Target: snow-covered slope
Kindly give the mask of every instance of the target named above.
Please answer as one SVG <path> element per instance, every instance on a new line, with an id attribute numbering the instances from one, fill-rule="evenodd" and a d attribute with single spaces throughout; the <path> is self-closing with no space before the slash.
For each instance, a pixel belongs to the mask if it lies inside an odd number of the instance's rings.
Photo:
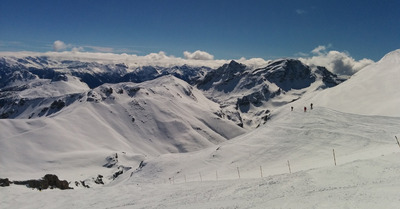
<path id="1" fill-rule="evenodd" d="M 149 181 L 162 181 L 173 177 L 178 181 L 183 182 L 185 174 L 187 179 L 198 181 L 199 172 L 203 173 L 203 179 L 215 180 L 215 171 L 218 171 L 219 179 L 233 179 L 238 178 L 236 167 L 240 167 L 241 177 L 245 178 L 260 177 L 259 167 L 262 166 L 265 170 L 265 175 L 288 173 L 287 160 L 290 161 L 292 171 L 305 170 L 333 165 L 332 149 L 336 150 L 338 164 L 343 164 L 357 160 L 373 158 L 394 152 L 399 149 L 395 142 L 394 136 L 399 133 L 398 126 L 400 118 L 356 115 L 338 112 L 327 108 L 319 107 L 305 113 L 301 110 L 293 111 L 283 109 L 266 125 L 246 134 L 242 135 L 231 140 L 198 152 L 178 155 L 164 155 L 149 161 L 143 169 L 132 176 L 131 181 L 139 179 L 143 182 L 147 177 Z M 190 166 L 192 162 L 197 166 Z"/>
<path id="2" fill-rule="evenodd" d="M 309 101 L 321 106 L 327 107 L 345 112 L 367 115 L 380 115 L 400 117 L 400 93 L 399 89 L 400 79 L 400 50 L 396 50 L 386 55 L 378 62 L 368 66 L 361 70 L 350 78 L 350 79 L 340 85 L 330 89 L 328 89 L 309 99 Z"/>
<path id="3" fill-rule="evenodd" d="M 399 149 L 392 135 L 399 134 L 398 126 L 400 118 L 355 115 L 318 107 L 309 112 L 281 110 L 279 118 L 252 132 L 216 146 L 200 151 L 182 154 L 166 154 L 145 161 L 144 167 L 126 172 L 105 187 L 86 189 L 77 187 L 72 191 L 49 191 L 37 192 L 14 185 L 3 190 L 5 195 L 0 206 L 7 208 L 11 207 L 26 208 L 36 207 L 47 208 L 68 208 L 72 207 L 87 208 L 264 208 L 348 208 L 366 208 L 375 207 L 396 208 L 400 203 L 397 190 L 400 185 Z M 71 177 L 76 170 L 68 168 L 57 170 L 58 175 L 64 178 Z M 119 154 L 121 161 L 132 165 L 134 157 L 129 158 L 124 154 Z M 107 171 L 99 169 L 94 163 L 90 168 L 103 175 Z M 87 155 L 81 158 L 82 170 L 86 168 Z M 335 149 L 337 166 L 334 165 L 332 149 Z M 31 201 L 46 198 L 50 201 Z M 291 175 L 288 168 L 288 159 L 291 167 Z"/>
<path id="4" fill-rule="evenodd" d="M 26 100 L 24 105 L 33 107 L 27 109 L 19 116 L 30 115 L 32 119 L 14 119 L 0 120 L 0 133 L 1 165 L 2 175 L 6 175 L 29 168 L 30 172 L 24 174 L 28 175 L 45 170 L 56 170 L 64 166 L 69 167 L 74 165 L 79 170 L 80 166 L 103 165 L 106 157 L 112 153 L 120 153 L 124 152 L 131 155 L 134 160 L 130 163 L 138 164 L 145 158 L 167 153 L 190 152 L 217 144 L 244 133 L 245 131 L 229 120 L 222 119 L 214 113 L 220 111 L 219 105 L 207 99 L 197 90 L 183 81 L 172 76 L 168 76 L 139 84 L 128 83 L 112 84 L 106 84 L 73 98 L 72 102 L 65 101 L 72 96 L 56 97 L 59 101 L 64 102 L 65 106 L 53 108 L 58 111 L 46 117 L 38 117 L 43 111 L 42 106 L 34 106 L 36 100 Z M 20 147 L 26 148 L 28 152 L 19 152 Z M 86 163 L 79 160 L 83 158 L 87 158 Z M 45 111 L 50 111 L 54 109 L 50 107 Z"/>

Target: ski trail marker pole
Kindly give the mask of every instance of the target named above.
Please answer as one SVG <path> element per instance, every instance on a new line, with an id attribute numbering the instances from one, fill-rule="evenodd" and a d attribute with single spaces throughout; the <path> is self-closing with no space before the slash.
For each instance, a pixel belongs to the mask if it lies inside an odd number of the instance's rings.
<path id="1" fill-rule="evenodd" d="M 335 150 L 333 148 L 333 153 L 334 163 L 336 167 L 336 161 Z"/>

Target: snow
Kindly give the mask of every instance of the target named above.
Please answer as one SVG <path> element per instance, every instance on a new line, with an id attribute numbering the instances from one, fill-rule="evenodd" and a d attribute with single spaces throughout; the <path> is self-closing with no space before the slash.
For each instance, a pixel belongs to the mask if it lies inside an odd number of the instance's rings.
<path id="1" fill-rule="evenodd" d="M 351 77 L 351 78 L 340 85 L 322 92 L 314 97 L 309 99 L 309 101 L 321 106 L 327 107 L 341 111 L 358 114 L 371 115 L 400 116 L 400 92 L 398 87 L 400 78 L 400 50 L 396 50 L 388 54 L 378 62 L 370 65 L 361 70 Z"/>
<path id="2" fill-rule="evenodd" d="M 86 102 L 89 95 L 82 98 L 82 104 L 73 104 L 48 117 L 28 119 L 0 119 L 0 177 L 15 180 L 39 178 L 48 173 L 53 173 L 71 182 L 72 190 L 47 190 L 39 191 L 16 185 L 0 188 L 1 194 L 0 208 L 356 208 L 399 208 L 398 189 L 400 185 L 400 148 L 394 137 L 400 137 L 400 114 L 394 107 L 399 107 L 398 81 L 400 50 L 387 54 L 381 61 L 362 70 L 345 82 L 331 89 L 308 91 L 298 100 L 274 110 L 269 121 L 255 130 L 245 131 L 215 115 L 219 105 L 205 98 L 201 91 L 176 78 L 166 77 L 139 84 L 127 83 L 103 85 L 91 91 L 94 99 L 99 101 Z M 91 179 L 100 174 L 106 177 L 104 186 L 94 184 Z M 119 161 L 113 168 L 103 167 L 116 153 Z M 130 168 L 114 180 L 110 177 L 117 169 Z M 74 185 L 75 181 L 88 180 L 89 189 Z M 314 102 L 314 109 L 304 112 L 302 107 Z M 130 96 L 127 89 L 138 89 L 134 97 Z M 115 89 L 111 95 L 103 91 L 110 88 Z M 114 93 L 119 89 L 125 89 L 122 94 Z M 138 168 L 142 160 L 146 166 Z M 367 102 L 372 106 L 358 105 Z M 295 106 L 294 111 L 290 111 L 290 106 Z M 336 157 L 336 166 L 333 157 L 333 151 Z M 184 148 L 184 152 L 178 150 Z"/>
<path id="3" fill-rule="evenodd" d="M 171 76 L 167 76 L 154 80 L 138 84 L 129 83 L 111 84 L 94 89 L 91 93 L 48 117 L 39 117 L 30 119 L 0 120 L 0 150 L 2 154 L 1 161 L 1 174 L 5 176 L 18 176 L 22 178 L 29 178 L 33 174 L 42 175 L 46 172 L 74 163 L 78 164 L 77 168 L 91 166 L 95 163 L 101 167 L 105 158 L 112 153 L 120 153 L 124 152 L 128 155 L 139 156 L 136 161 L 130 162 L 136 167 L 148 156 L 157 156 L 161 154 L 179 152 L 190 152 L 217 144 L 246 132 L 230 121 L 219 118 L 213 113 L 219 111 L 219 105 L 205 98 L 200 92 L 181 80 Z M 16 170 L 21 171 L 20 167 L 30 169 L 30 173 L 12 173 Z M 87 175 L 97 175 L 96 171 L 92 171 L 90 167 Z M 42 107 L 30 110 L 35 113 L 40 112 Z M 108 95 L 104 91 L 113 88 L 113 93 Z M 19 153 L 21 148 L 29 150 L 29 152 Z M 94 98 L 94 102 L 89 102 L 88 98 Z M 93 160 L 83 161 L 85 157 Z M 31 115 L 31 112 L 22 114 Z M 124 91 L 118 93 L 119 89 Z"/>
<path id="4" fill-rule="evenodd" d="M 53 81 L 46 79 L 35 80 L 30 83 L 30 88 L 27 89 L 19 93 L 21 98 L 31 98 L 29 99 L 35 98 L 52 97 L 56 97 L 68 94 L 82 93 L 90 89 L 85 83 L 78 80 L 78 78 L 72 76 L 66 75 L 68 81 Z"/>
<path id="5" fill-rule="evenodd" d="M 69 191 L 51 190 L 38 191 L 16 186 L 2 188 L 3 200 L 0 204 L 2 208 L 72 208 L 238 208 L 396 208 L 400 203 L 397 190 L 400 185 L 399 175 L 400 167 L 397 162 L 400 158 L 399 148 L 392 136 L 399 133 L 398 126 L 400 118 L 369 116 L 364 116 L 342 113 L 323 108 L 317 108 L 308 113 L 298 112 L 283 113 L 281 118 L 253 132 L 205 150 L 182 154 L 166 154 L 152 160 L 139 172 L 127 173 L 118 181 L 102 187 L 88 189 L 78 188 Z M 334 167 L 331 147 L 335 148 L 338 165 Z M 209 160 L 218 146 L 217 159 Z M 292 172 L 290 175 L 286 163 L 289 158 Z M 263 177 L 262 179 L 258 165 L 262 165 Z M 236 167 L 240 168 L 241 179 L 237 174 Z M 175 173 L 173 183 L 168 179 Z M 59 173 L 75 172 L 66 169 Z M 235 161 L 234 165 L 230 165 L 230 161 Z M 203 176 L 200 182 L 199 172 Z M 46 199 L 46 201 L 34 201 L 34 200 Z M 218 181 L 216 177 L 216 169 L 218 173 Z"/>

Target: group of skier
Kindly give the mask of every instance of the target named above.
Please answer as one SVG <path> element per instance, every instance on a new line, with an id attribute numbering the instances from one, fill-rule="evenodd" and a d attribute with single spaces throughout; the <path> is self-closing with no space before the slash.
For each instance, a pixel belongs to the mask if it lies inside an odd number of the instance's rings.
<path id="1" fill-rule="evenodd" d="M 310 108 L 312 111 L 313 107 L 313 103 L 310 104 Z M 304 112 L 307 112 L 307 108 L 308 107 L 304 106 Z M 294 107 L 292 105 L 291 107 L 291 111 L 293 111 Z"/>

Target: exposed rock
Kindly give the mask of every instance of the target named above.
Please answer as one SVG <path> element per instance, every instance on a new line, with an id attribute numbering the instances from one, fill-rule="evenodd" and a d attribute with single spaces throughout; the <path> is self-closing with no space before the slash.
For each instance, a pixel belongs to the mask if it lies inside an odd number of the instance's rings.
<path id="1" fill-rule="evenodd" d="M 145 166 L 147 165 L 145 164 L 148 164 L 143 161 L 141 161 L 137 169 L 139 170 L 143 168 Z"/>
<path id="2" fill-rule="evenodd" d="M 61 100 L 57 100 L 53 102 L 50 107 L 52 109 L 61 109 L 65 106 L 65 102 Z"/>
<path id="3" fill-rule="evenodd" d="M 123 170 L 121 170 L 117 171 L 117 172 L 113 174 L 113 180 L 117 178 L 119 175 L 123 174 Z"/>
<path id="4" fill-rule="evenodd" d="M 10 182 L 8 178 L 2 179 L 0 177 L 0 187 L 3 187 L 10 186 Z"/>
<path id="5" fill-rule="evenodd" d="M 117 153 L 114 155 L 106 157 L 106 161 L 108 161 L 102 166 L 104 167 L 111 168 L 118 163 L 118 155 Z"/>
<path id="6" fill-rule="evenodd" d="M 62 190 L 69 189 L 73 189 L 69 187 L 69 183 L 65 180 L 59 180 L 57 176 L 53 174 L 46 174 L 42 179 L 36 180 L 16 181 L 14 181 L 14 184 L 19 185 L 25 185 L 30 188 L 35 188 L 39 190 L 51 188 L 51 189 L 56 188 L 58 188 Z"/>
<path id="7" fill-rule="evenodd" d="M 86 188 L 90 188 L 90 186 L 86 184 L 86 182 L 85 181 L 81 181 L 82 186 L 84 186 Z"/>
<path id="8" fill-rule="evenodd" d="M 102 175 L 98 175 L 95 181 L 93 181 L 97 184 L 103 184 L 104 186 L 104 183 L 102 179 L 104 177 Z"/>

